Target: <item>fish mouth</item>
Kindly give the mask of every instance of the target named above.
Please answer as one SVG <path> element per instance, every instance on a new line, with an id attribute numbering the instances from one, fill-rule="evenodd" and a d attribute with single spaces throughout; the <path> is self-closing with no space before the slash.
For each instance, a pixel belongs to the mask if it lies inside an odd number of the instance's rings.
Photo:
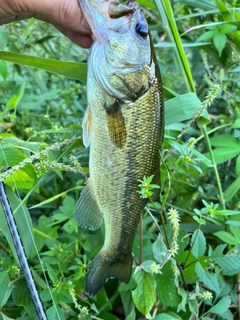
<path id="1" fill-rule="evenodd" d="M 100 44 L 106 43 L 108 40 L 108 35 L 109 29 L 121 33 L 126 33 L 130 30 L 131 20 L 134 13 L 139 7 L 135 0 L 127 0 L 126 4 L 122 4 L 117 0 L 108 0 L 110 1 L 102 0 L 78 0 L 86 19 L 91 27 L 93 34 L 95 40 Z"/>

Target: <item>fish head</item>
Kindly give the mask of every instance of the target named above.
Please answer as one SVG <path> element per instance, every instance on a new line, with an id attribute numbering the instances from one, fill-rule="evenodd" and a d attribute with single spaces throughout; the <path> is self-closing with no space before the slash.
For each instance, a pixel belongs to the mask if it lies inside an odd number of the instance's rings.
<path id="1" fill-rule="evenodd" d="M 148 24 L 140 8 L 135 1 L 130 0 L 124 5 L 120 4 L 117 0 L 104 1 L 100 0 L 79 0 L 81 7 L 94 35 L 95 41 L 91 50 L 90 59 L 95 78 L 104 88 L 108 94 L 122 100 L 136 100 L 143 92 L 147 90 L 152 76 L 151 60 L 151 50 Z"/>

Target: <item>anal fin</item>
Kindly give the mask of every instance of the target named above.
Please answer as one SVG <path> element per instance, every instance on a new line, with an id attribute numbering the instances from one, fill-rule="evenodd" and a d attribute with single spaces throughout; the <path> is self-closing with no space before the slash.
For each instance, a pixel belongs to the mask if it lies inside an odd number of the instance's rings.
<path id="1" fill-rule="evenodd" d="M 79 199 L 76 205 L 75 212 L 75 216 L 78 224 L 82 227 L 92 230 L 99 229 L 102 224 L 103 220 L 103 216 L 99 208 L 92 189 L 90 179 L 89 179 L 87 184 L 83 190 L 82 191 Z"/>

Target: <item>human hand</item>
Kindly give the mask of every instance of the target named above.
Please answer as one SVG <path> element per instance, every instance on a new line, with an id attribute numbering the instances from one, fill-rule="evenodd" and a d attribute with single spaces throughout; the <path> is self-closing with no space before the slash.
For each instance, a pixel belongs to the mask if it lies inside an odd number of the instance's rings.
<path id="1" fill-rule="evenodd" d="M 77 0 L 29 0 L 0 0 L 0 25 L 8 23 L 16 20 L 20 20 L 32 17 L 48 22 L 54 25 L 54 26 L 71 40 L 80 46 L 86 48 L 90 47 L 92 43 L 91 30 L 82 12 Z"/>

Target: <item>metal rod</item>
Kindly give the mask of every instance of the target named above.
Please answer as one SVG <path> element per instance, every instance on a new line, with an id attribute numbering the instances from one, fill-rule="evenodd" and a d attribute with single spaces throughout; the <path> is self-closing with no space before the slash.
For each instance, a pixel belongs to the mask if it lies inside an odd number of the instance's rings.
<path id="1" fill-rule="evenodd" d="M 3 182 L 0 182 L 0 201 L 2 205 L 11 234 L 14 244 L 20 263 L 22 269 L 33 301 L 39 320 L 48 320 L 45 313 L 40 299 L 33 279 L 27 260 L 23 247 L 14 219 L 5 191 Z M 9 169 L 5 168 L 4 171 Z"/>

